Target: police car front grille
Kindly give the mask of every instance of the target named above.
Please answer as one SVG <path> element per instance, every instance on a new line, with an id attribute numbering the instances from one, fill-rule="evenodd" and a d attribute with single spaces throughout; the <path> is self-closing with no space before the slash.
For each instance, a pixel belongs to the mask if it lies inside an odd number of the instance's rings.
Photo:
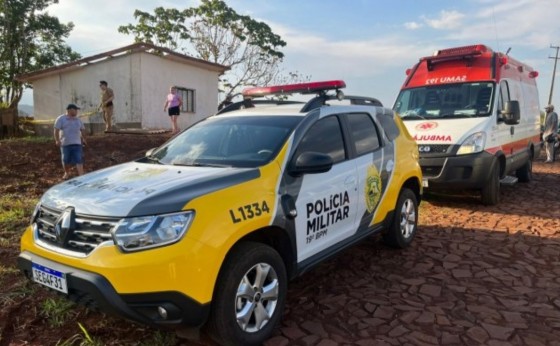
<path id="1" fill-rule="evenodd" d="M 115 226 L 118 221 L 117 219 L 104 219 L 88 217 L 77 215 L 75 221 L 75 229 L 69 230 L 67 235 L 63 239 L 56 234 L 55 225 L 62 211 L 52 209 L 41 206 L 40 210 L 35 220 L 35 227 L 37 239 L 53 248 L 57 248 L 79 253 L 85 255 L 89 254 L 93 250 L 102 243 L 108 241 L 112 242 L 111 229 Z"/>

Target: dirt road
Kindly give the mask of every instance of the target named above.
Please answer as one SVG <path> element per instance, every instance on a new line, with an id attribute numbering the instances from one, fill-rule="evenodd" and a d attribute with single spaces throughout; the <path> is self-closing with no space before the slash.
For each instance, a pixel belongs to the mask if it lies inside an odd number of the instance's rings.
<path id="1" fill-rule="evenodd" d="M 560 345 L 560 162 L 545 165 L 541 157 L 534 164 L 534 182 L 502 188 L 502 203 L 494 207 L 483 207 L 475 195 L 446 196 L 429 195 L 421 205 L 419 234 L 412 246 L 404 251 L 387 248 L 377 239 L 369 239 L 319 266 L 290 284 L 285 315 L 281 325 L 266 345 L 492 345 Z M 29 287 L 13 269 L 18 251 L 17 240 L 25 223 L 7 226 L 0 223 L 0 263 L 8 270 L 0 271 L 0 345 L 48 345 L 67 340 L 80 333 L 75 321 L 81 322 L 94 339 L 105 345 L 153 344 L 168 345 L 213 345 L 204 334 L 200 342 L 189 342 L 130 323 L 75 307 L 70 310 L 70 318 L 54 328 L 44 313 L 43 301 L 55 295 L 41 289 L 26 293 Z M 49 186 L 58 181 L 61 174 L 57 151 L 43 144 L 32 143 L 18 146 L 0 141 L 0 178 L 2 182 L 0 194 L 16 194 L 29 197 L 38 196 Z M 134 135 L 124 136 L 113 135 L 90 139 L 88 168 L 99 168 L 134 158 L 166 139 L 164 135 L 146 140 Z M 13 291 L 24 292 L 14 296 Z"/>

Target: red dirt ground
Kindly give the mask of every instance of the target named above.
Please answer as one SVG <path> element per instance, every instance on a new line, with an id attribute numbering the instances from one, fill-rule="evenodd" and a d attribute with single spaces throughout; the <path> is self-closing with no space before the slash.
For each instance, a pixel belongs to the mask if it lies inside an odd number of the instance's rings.
<path id="1" fill-rule="evenodd" d="M 284 320 L 266 345 L 517 345 L 560 345 L 560 162 L 545 165 L 540 157 L 534 164 L 534 182 L 502 188 L 502 203 L 492 207 L 482 206 L 475 194 L 463 193 L 455 196 L 427 195 L 420 209 L 419 233 L 411 247 L 401 251 L 390 249 L 373 237 L 324 263 L 290 284 Z M 41 311 L 43 300 L 56 295 L 26 282 L 19 273 L 0 274 L 0 345 L 54 345 L 81 333 L 76 322 L 85 326 L 91 336 L 104 345 L 214 345 L 204 333 L 198 342 L 174 339 L 170 333 L 156 335 L 154 330 L 79 307 L 71 309 L 72 317 L 60 327 L 51 327 Z M 58 150 L 50 143 L 0 141 L 0 195 L 9 194 L 37 198 L 49 187 L 62 179 Z M 90 171 L 139 157 L 148 149 L 164 142 L 170 135 L 109 135 L 90 137 L 86 153 L 86 170 Z M 0 228 L 0 237 L 10 240 L 10 246 L 0 247 L 0 263 L 5 267 L 14 267 L 18 249 L 17 241 L 26 224 L 24 219 L 20 225 Z"/>

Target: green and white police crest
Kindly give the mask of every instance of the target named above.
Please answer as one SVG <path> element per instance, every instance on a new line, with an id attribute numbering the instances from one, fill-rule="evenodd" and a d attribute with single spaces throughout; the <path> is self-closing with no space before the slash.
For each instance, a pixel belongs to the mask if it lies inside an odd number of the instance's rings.
<path id="1" fill-rule="evenodd" d="M 371 214 L 379 202 L 381 197 L 382 187 L 382 183 L 380 175 L 375 165 L 368 166 L 365 187 L 365 196 L 367 211 Z"/>

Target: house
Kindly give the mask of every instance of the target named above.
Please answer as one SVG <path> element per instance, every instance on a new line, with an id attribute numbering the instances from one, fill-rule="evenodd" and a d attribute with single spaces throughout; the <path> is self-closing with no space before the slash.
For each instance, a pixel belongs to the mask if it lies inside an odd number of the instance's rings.
<path id="1" fill-rule="evenodd" d="M 216 112 L 218 100 L 218 79 L 229 67 L 198 59 L 147 43 L 136 43 L 127 46 L 64 64 L 17 76 L 19 80 L 33 85 L 34 117 L 38 124 L 46 124 L 52 129 L 52 122 L 58 115 L 63 114 L 68 103 L 74 103 L 81 107 L 82 118 L 91 132 L 100 132 L 104 129 L 102 115 L 97 110 L 100 100 L 99 81 L 106 80 L 115 93 L 113 122 L 117 129 L 134 128 L 157 129 L 168 129 L 172 126 L 168 115 L 163 109 L 170 86 L 176 86 L 183 99 L 183 104 L 178 122 L 182 129 Z M 44 132 L 48 130 L 42 125 Z"/>

